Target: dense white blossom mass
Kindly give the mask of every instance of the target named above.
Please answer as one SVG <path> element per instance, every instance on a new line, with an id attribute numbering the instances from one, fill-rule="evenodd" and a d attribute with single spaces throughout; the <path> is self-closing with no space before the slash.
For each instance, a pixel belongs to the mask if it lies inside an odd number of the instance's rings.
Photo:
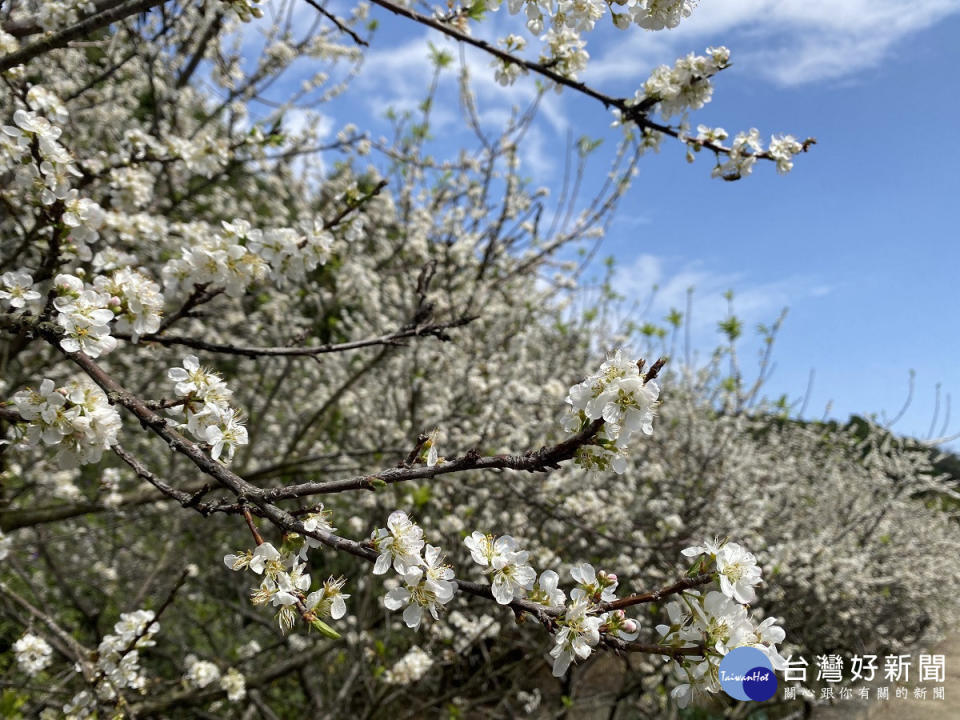
<path id="1" fill-rule="evenodd" d="M 555 196 L 525 179 L 536 103 L 489 130 L 489 112 L 461 73 L 461 111 L 476 140 L 452 155 L 436 147 L 439 78 L 414 108 L 386 110 L 392 138 L 352 123 L 329 130 L 325 104 L 347 91 L 376 25 L 365 2 L 347 11 L 313 3 L 234 0 L 111 4 L 90 0 L 10 0 L 0 12 L 0 435 L 0 639 L 13 649 L 2 701 L 40 718 L 235 716 L 247 707 L 280 717 L 385 713 L 472 717 L 564 712 L 587 697 L 592 662 L 625 682 L 620 715 L 658 717 L 718 689 L 717 663 L 735 647 L 756 647 L 780 670 L 791 651 L 859 648 L 872 632 L 889 644 L 915 645 L 956 622 L 959 544 L 947 512 L 954 486 L 935 471 L 930 454 L 874 427 L 829 428 L 788 421 L 747 391 L 730 348 L 701 368 L 653 360 L 674 354 L 668 329 L 647 318 L 621 320 L 616 288 L 587 279 L 585 268 L 646 153 L 676 139 L 689 158 L 713 152 L 715 177 L 735 181 L 766 161 L 784 174 L 812 141 L 691 124 L 732 59 L 722 45 L 659 66 L 624 99 L 578 83 L 589 63 L 588 34 L 605 23 L 647 31 L 674 29 L 696 9 L 689 0 L 507 0 L 513 31 L 489 46 L 473 31 L 482 9 L 454 3 L 423 14 L 412 3 L 377 3 L 489 54 L 498 86 L 539 81 L 536 100 L 551 89 L 585 93 L 614 111 L 618 138 L 606 182 L 587 188 L 582 169 L 599 145 L 585 137 L 571 151 L 571 181 Z M 438 77 L 453 58 L 436 46 L 431 53 Z"/>

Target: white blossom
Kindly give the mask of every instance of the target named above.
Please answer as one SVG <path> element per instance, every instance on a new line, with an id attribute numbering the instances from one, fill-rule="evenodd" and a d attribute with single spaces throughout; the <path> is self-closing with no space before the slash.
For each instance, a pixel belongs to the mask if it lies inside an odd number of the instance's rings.
<path id="1" fill-rule="evenodd" d="M 415 682 L 424 676 L 433 665 L 433 659 L 417 646 L 413 646 L 406 654 L 384 673 L 383 678 L 386 683 L 394 685 L 408 685 Z"/>
<path id="2" fill-rule="evenodd" d="M 192 655 L 188 655 L 185 661 L 187 669 L 185 676 L 185 680 L 193 687 L 199 689 L 204 688 L 220 679 L 220 672 L 218 667 L 212 662 L 198 659 Z"/>
<path id="3" fill-rule="evenodd" d="M 740 603 L 748 604 L 754 601 L 756 594 L 753 587 L 761 582 L 761 570 L 756 563 L 756 558 L 737 543 L 727 543 L 716 553 L 716 562 L 720 575 L 721 590 L 724 594 Z"/>
<path id="4" fill-rule="evenodd" d="M 552 671 L 555 677 L 562 677 L 566 672 L 570 664 L 575 658 L 586 659 L 600 640 L 599 630 L 602 620 L 599 616 L 587 614 L 591 604 L 586 592 L 580 587 L 571 590 L 570 600 L 559 623 L 560 627 L 555 637 L 555 644 L 549 653 L 554 659 Z"/>
<path id="5" fill-rule="evenodd" d="M 452 599 L 457 587 L 456 582 L 451 582 L 454 576 L 452 568 L 444 563 L 439 548 L 426 543 L 421 567 L 408 566 L 401 574 L 404 585 L 390 590 L 384 600 L 384 605 L 391 610 L 403 609 L 403 619 L 406 625 L 413 629 L 419 628 L 424 610 L 428 610 L 435 620 L 439 617 L 437 607 L 444 605 Z"/>
<path id="6" fill-rule="evenodd" d="M 35 675 L 49 666 L 52 660 L 52 648 L 44 639 L 31 633 L 26 633 L 13 644 L 14 655 L 21 670 L 31 676 Z"/>
<path id="7" fill-rule="evenodd" d="M 243 699 L 246 695 L 246 683 L 244 675 L 235 668 L 229 668 L 220 679 L 220 687 L 227 692 L 227 699 L 231 702 L 237 702 Z"/>
<path id="8" fill-rule="evenodd" d="M 6 300 L 9 307 L 17 310 L 25 308 L 29 304 L 41 299 L 42 295 L 35 289 L 31 275 L 23 270 L 6 272 L 0 275 L 0 300 Z"/>
<path id="9" fill-rule="evenodd" d="M 404 574 L 408 567 L 416 567 L 420 561 L 419 554 L 424 545 L 422 529 L 408 518 L 405 512 L 397 510 L 390 514 L 387 521 L 387 528 L 381 528 L 375 531 L 372 537 L 372 541 L 379 554 L 373 570 L 374 574 L 384 574 L 391 565 L 399 574 Z"/>

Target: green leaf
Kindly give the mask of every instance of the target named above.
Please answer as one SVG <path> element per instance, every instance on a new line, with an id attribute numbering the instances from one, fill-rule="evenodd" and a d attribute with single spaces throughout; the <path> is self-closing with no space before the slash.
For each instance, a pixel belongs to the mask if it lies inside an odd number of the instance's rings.
<path id="1" fill-rule="evenodd" d="M 334 639 L 338 639 L 342 636 L 331 627 L 318 618 L 316 618 L 311 622 L 312 627 L 328 638 Z"/>
<path id="2" fill-rule="evenodd" d="M 431 43 L 429 43 L 430 59 L 431 63 L 438 69 L 444 69 L 450 66 L 453 61 L 453 55 L 446 51 L 439 49 Z"/>
<path id="3" fill-rule="evenodd" d="M 731 316 L 725 320 L 718 323 L 719 330 L 727 337 L 731 343 L 740 337 L 742 333 L 742 322 L 735 316 Z"/>

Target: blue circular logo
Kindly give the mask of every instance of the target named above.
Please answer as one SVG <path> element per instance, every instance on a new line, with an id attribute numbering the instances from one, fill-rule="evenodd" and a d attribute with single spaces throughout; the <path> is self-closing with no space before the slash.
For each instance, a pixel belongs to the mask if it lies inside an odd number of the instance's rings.
<path id="1" fill-rule="evenodd" d="M 719 681 L 723 690 L 732 698 L 743 701 L 762 701 L 770 699 L 776 694 L 778 683 L 771 664 L 766 655 L 755 647 L 740 647 L 732 650 L 721 660 L 718 670 Z"/>

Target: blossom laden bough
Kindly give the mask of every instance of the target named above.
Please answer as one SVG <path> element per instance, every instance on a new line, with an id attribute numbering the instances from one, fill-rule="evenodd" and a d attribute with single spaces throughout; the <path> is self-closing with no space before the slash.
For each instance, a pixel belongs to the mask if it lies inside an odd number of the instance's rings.
<path id="1" fill-rule="evenodd" d="M 14 394 L 12 401 L 18 413 L 27 423 L 18 429 L 22 440 L 31 445 L 57 446 L 57 457 L 62 467 L 69 468 L 99 462 L 104 451 L 117 443 L 121 424 L 120 416 L 100 389 L 84 381 L 74 381 L 57 388 L 53 380 L 46 378 L 37 389 L 28 388 Z"/>
<path id="2" fill-rule="evenodd" d="M 641 376 L 640 362 L 628 359 L 618 350 L 601 365 L 598 373 L 571 387 L 566 399 L 571 411 L 565 418 L 564 427 L 571 432 L 579 432 L 591 421 L 604 421 L 595 443 L 577 449 L 577 463 L 586 469 L 601 472 L 611 470 L 619 474 L 625 471 L 630 454 L 629 445 L 637 434 L 648 435 L 653 434 L 653 422 L 660 392 L 659 386 L 650 376 Z"/>
<path id="3" fill-rule="evenodd" d="M 182 425 L 197 439 L 210 445 L 210 453 L 214 460 L 219 460 L 223 454 L 226 461 L 232 460 L 237 446 L 245 445 L 249 443 L 248 433 L 243 421 L 241 412 L 229 405 L 233 394 L 218 374 L 200 366 L 198 358 L 189 354 L 183 361 L 183 366 L 169 369 L 167 373 L 168 379 L 176 383 L 175 392 L 183 400 L 168 411 L 173 415 L 184 414 L 186 421 Z"/>
<path id="4" fill-rule="evenodd" d="M 781 671 L 787 667 L 777 647 L 786 637 L 776 618 L 768 617 L 758 624 L 750 617 L 747 606 L 757 598 L 754 586 L 760 583 L 761 575 L 755 556 L 736 543 L 714 539 L 697 546 L 686 547 L 682 552 L 685 557 L 696 558 L 690 573 L 707 572 L 716 578 L 720 589 L 710 589 L 706 593 L 691 589 L 682 591 L 679 600 L 671 600 L 666 606 L 669 623 L 656 626 L 661 645 L 673 649 L 702 648 L 702 660 L 688 665 L 677 665 L 678 676 L 684 680 L 671 691 L 671 695 L 680 708 L 686 707 L 696 695 L 719 692 L 718 666 L 721 659 L 733 649 L 747 646 L 757 648 L 768 657 L 774 670 Z"/>
<path id="5" fill-rule="evenodd" d="M 223 557 L 223 563 L 229 570 L 240 571 L 247 569 L 262 577 L 258 586 L 250 589 L 250 602 L 256 606 L 271 606 L 277 609 L 276 619 L 282 631 L 287 632 L 295 625 L 298 617 L 311 627 L 332 638 L 341 637 L 336 631 L 324 622 L 323 618 L 342 619 L 346 613 L 346 600 L 351 596 L 342 592 L 347 578 L 329 578 L 316 590 L 310 592 L 311 580 L 302 548 L 307 547 L 303 537 L 290 533 L 279 551 L 272 543 L 261 541 L 253 551 L 248 550 L 228 554 Z"/>

